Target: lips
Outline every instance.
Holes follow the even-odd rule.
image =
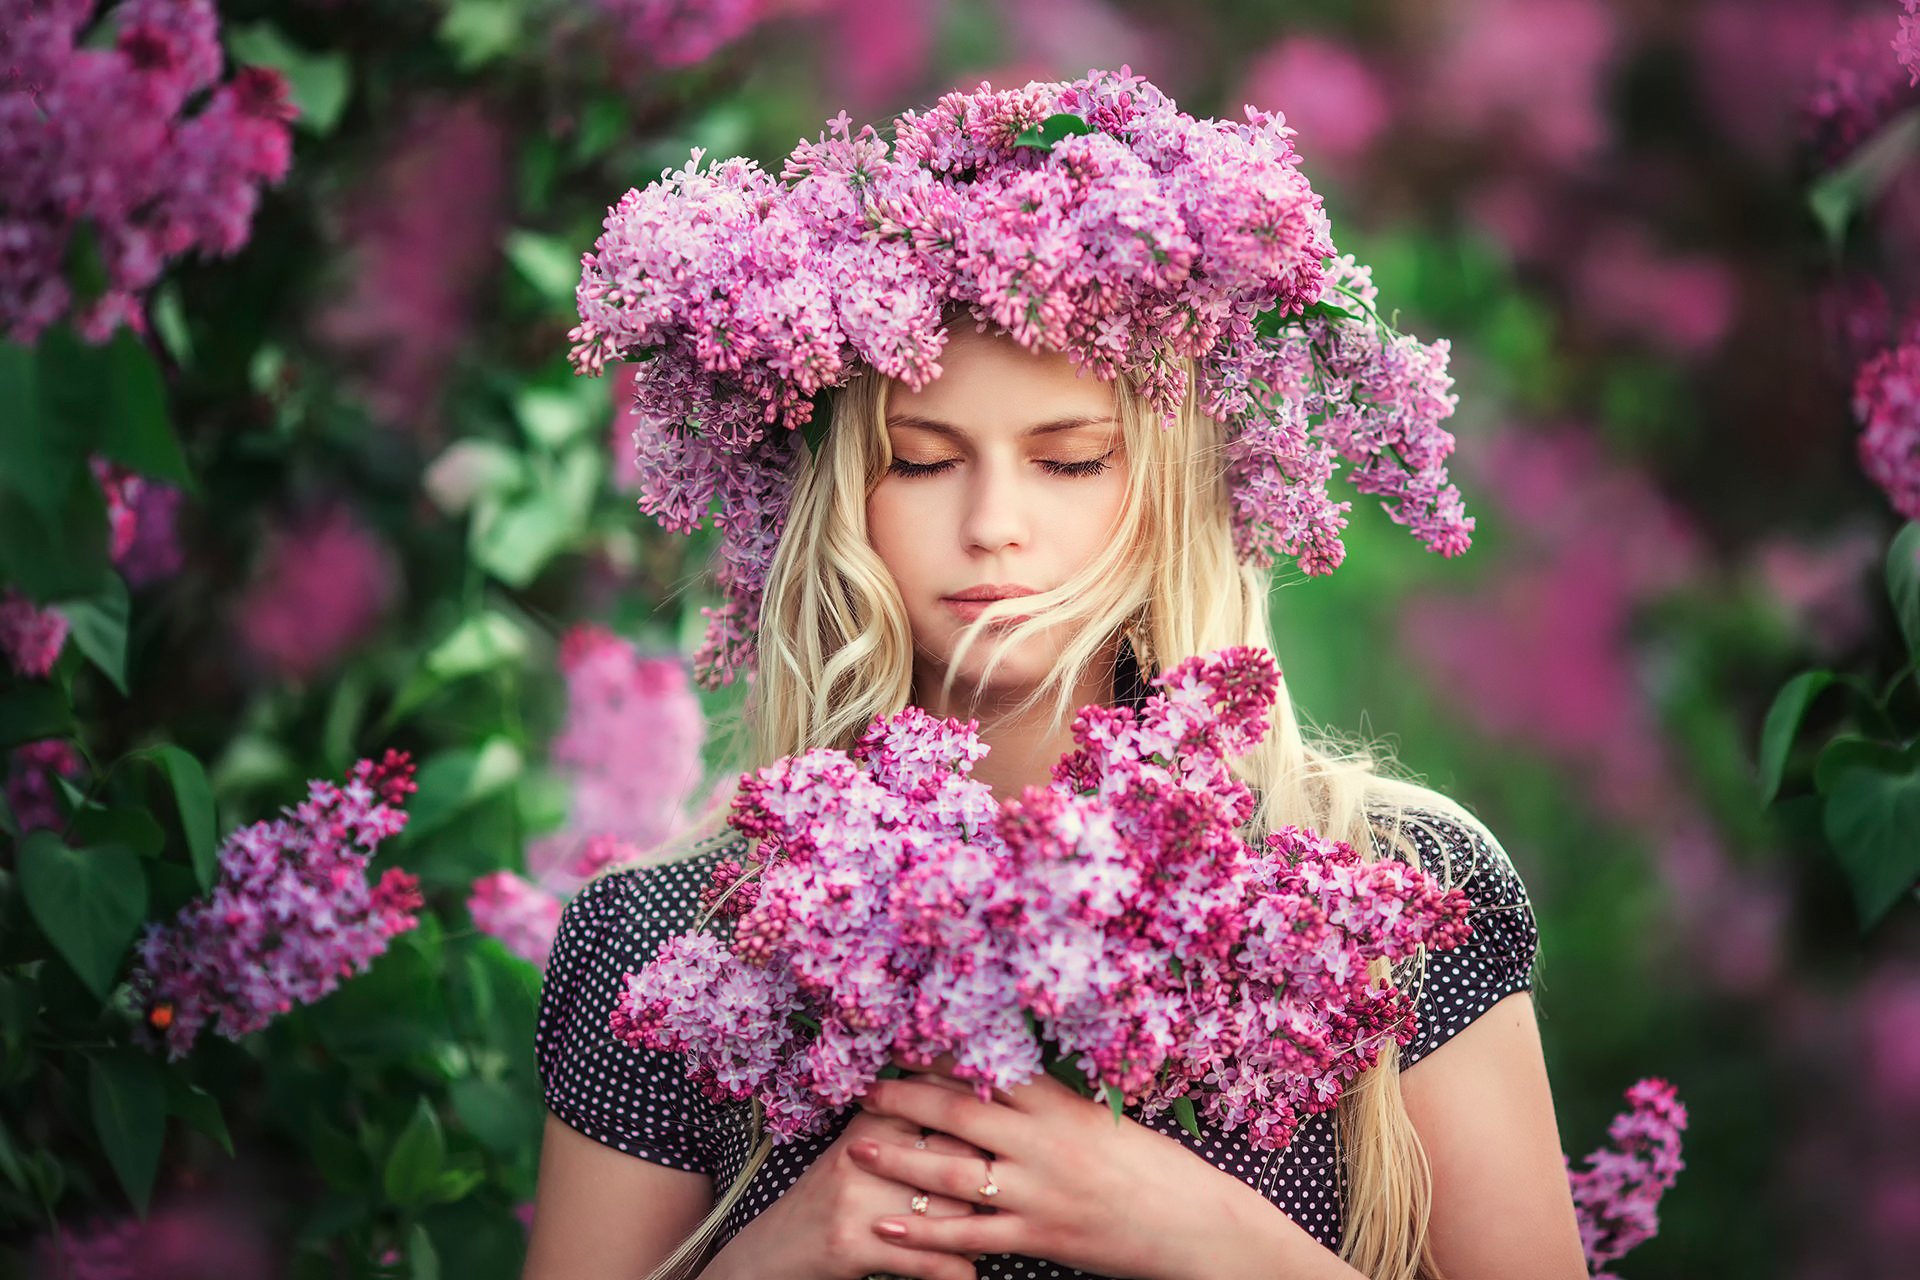
[[[970,622],[978,618],[994,602],[1038,593],[1034,589],[1018,584],[986,584],[968,588],[943,597],[943,603],[964,621]],[[1003,620],[1008,624],[1023,620],[1022,617]]]

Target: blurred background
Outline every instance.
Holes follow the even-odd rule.
[[[0,1266],[7,1274],[153,1277],[518,1276],[543,1114],[531,1051],[540,968],[561,904],[595,866],[648,851],[695,819],[723,771],[740,690],[692,686],[709,541],[662,534],[635,510],[616,378],[576,379],[565,362],[579,265],[611,203],[700,147],[772,166],[838,110],[877,124],[948,89],[1132,66],[1197,115],[1283,110],[1343,249],[1369,263],[1401,330],[1453,342],[1459,482],[1479,523],[1473,553],[1443,562],[1357,500],[1342,570],[1274,593],[1281,658],[1302,713],[1331,730],[1385,736],[1406,766],[1480,812],[1530,883],[1544,940],[1537,996],[1566,1152],[1584,1156],[1640,1076],[1671,1079],[1692,1117],[1659,1235],[1618,1266],[1627,1277],[1901,1277],[1920,1266],[1920,561],[1920,107],[1914,34],[1897,0],[1049,0],[219,0],[0,0],[0,737],[6,797],[0,859]],[[420,765],[406,828],[356,864],[311,812],[256,827],[393,748]],[[194,967],[243,934],[299,939],[307,971],[233,992]],[[258,849],[305,849],[338,896],[241,872]],[[196,993],[226,1021],[200,1029],[185,1014]]]

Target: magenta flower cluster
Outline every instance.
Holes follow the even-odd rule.
[[[565,902],[587,881],[608,867],[640,861],[641,849],[604,832],[577,842],[567,837],[551,837],[534,845],[528,852],[530,878],[506,869],[490,873],[475,880],[466,905],[477,929],[497,939],[514,954],[543,969],[549,957]]]
[[[703,62],[759,25],[777,5],[765,0],[595,0],[595,5],[612,24],[622,49],[662,67],[684,67]]]
[[[1885,492],[1895,509],[1907,520],[1920,520],[1920,338],[1887,348],[1866,362],[1857,373],[1853,393],[1853,412],[1863,431],[1857,441],[1858,454],[1869,477]],[[1909,329],[1920,330],[1920,325],[1909,325]]]
[[[1908,71],[1910,87],[1920,87],[1920,0],[1903,0],[1903,11],[1893,44],[1899,62]]]
[[[586,374],[620,358],[639,359],[632,422],[642,510],[672,531],[691,532],[717,503],[724,607],[715,610],[695,669],[704,682],[723,683],[750,661],[764,578],[789,506],[790,468],[818,395],[868,368],[917,388],[939,376],[945,319],[958,310],[1036,349],[1060,350],[1107,381],[1126,375],[1170,423],[1189,392],[1229,429],[1235,462],[1234,508],[1241,554],[1259,565],[1292,554],[1309,573],[1336,567],[1347,508],[1325,492],[1338,459],[1431,547],[1448,555],[1465,548],[1472,527],[1442,465],[1454,442],[1438,425],[1452,410],[1445,343],[1424,346],[1393,333],[1377,317],[1364,272],[1336,254],[1320,199],[1305,180],[1282,118],[1250,107],[1242,123],[1190,117],[1151,83],[1124,68],[1076,80],[951,94],[893,121],[891,146],[871,126],[854,133],[844,111],[816,141],[801,141],[776,177],[744,157],[700,167],[703,154],[615,204],[582,268],[572,360]],[[1196,362],[1199,386],[1191,388],[1183,360]]]
[[[369,885],[366,867],[382,842],[402,830],[408,818],[400,806],[415,789],[409,756],[390,750],[379,763],[366,758],[354,764],[344,786],[314,779],[302,804],[231,834],[219,850],[219,878],[210,895],[189,903],[169,925],[150,923],[138,946],[132,988],[145,1016],[143,1032],[151,1044],[165,1043],[170,1061],[184,1056],[207,1026],[232,1040],[258,1030],[297,1005],[315,1003],[385,951],[390,937],[414,927],[423,902],[415,875],[392,867]]]
[[[1857,17],[1818,59],[1813,89],[1802,109],[1802,135],[1820,169],[1837,168],[1899,113],[1920,103],[1916,82],[1897,57],[1889,58],[1888,22],[1884,14]]]
[[[818,1132],[897,1056],[923,1064],[948,1051],[982,1094],[1023,1084],[1044,1069],[1154,1115],[1175,1106],[1189,1125],[1201,1114],[1271,1150],[1286,1144],[1300,1119],[1335,1105],[1345,1084],[1413,1030],[1411,1001],[1392,985],[1371,985],[1368,962],[1453,946],[1468,934],[1466,897],[1398,860],[1363,863],[1351,847],[1290,826],[1255,849],[1238,834],[1254,809],[1253,793],[1229,772],[1227,760],[1263,737],[1279,679],[1270,654],[1241,647],[1176,665],[1140,708],[1084,708],[1072,728],[1077,747],[1057,764],[1052,783],[1001,805],[970,771],[986,750],[972,726],[909,709],[874,724],[853,752],[811,750],[742,779],[731,824],[760,843],[752,866],[723,861],[703,898],[724,924],[670,939],[643,972],[627,975],[610,1022],[627,1042],[686,1055],[689,1076],[713,1099],[760,1098],[776,1141]]]
[[[1609,1126],[1610,1145],[1595,1150],[1585,1158],[1586,1169],[1574,1170],[1570,1158],[1567,1164],[1585,1255],[1595,1280],[1614,1280],[1602,1268],[1658,1233],[1658,1203],[1683,1168],[1680,1134],[1687,1128],[1687,1111],[1670,1083],[1655,1077],[1639,1081],[1626,1091],[1628,1109],[1616,1116]]]
[[[246,242],[262,185],[279,181],[289,168],[291,107],[284,78],[276,71],[249,66],[223,82],[218,22],[212,0],[124,0],[111,10],[110,30],[85,30],[95,8],[94,0],[0,0],[0,293],[0,335],[30,345],[44,329],[70,315],[81,334],[99,341],[124,322],[144,329],[139,298],[173,259],[194,250],[205,255],[229,255]],[[74,237],[85,226],[94,237],[105,288],[96,298],[75,297],[65,272]],[[183,109],[208,89],[203,105],[189,115]]]

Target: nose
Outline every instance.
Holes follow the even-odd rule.
[[[1017,464],[1006,460],[984,458],[974,469],[973,483],[967,487],[961,532],[968,551],[991,553],[1025,545],[1029,535],[1027,504],[1021,488]]]

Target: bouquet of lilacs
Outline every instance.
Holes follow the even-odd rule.
[[[1076,747],[1055,766],[1052,782],[1001,805],[970,770],[986,751],[973,726],[910,709],[874,724],[851,754],[823,749],[792,756],[741,781],[731,825],[760,842],[753,863],[721,862],[701,901],[719,925],[669,939],[641,973],[627,975],[610,1022],[628,1044],[686,1055],[688,1076],[713,1100],[759,1099],[775,1142],[820,1132],[899,1056],[921,1064],[947,1052],[984,1098],[1048,1071],[1115,1109],[1137,1103],[1145,1117],[1171,1109],[1197,1135],[1196,1098],[1206,1118],[1268,1150],[1284,1146],[1303,1117],[1328,1109],[1389,1038],[1404,1044],[1414,1027],[1407,995],[1368,976],[1369,962],[1454,946],[1469,933],[1466,897],[1397,859],[1364,862],[1350,845],[1289,826],[1255,846],[1240,836],[1255,800],[1227,763],[1262,738],[1277,691],[1278,669],[1266,651],[1239,647],[1174,666],[1140,707],[1084,708],[1072,726]]]

